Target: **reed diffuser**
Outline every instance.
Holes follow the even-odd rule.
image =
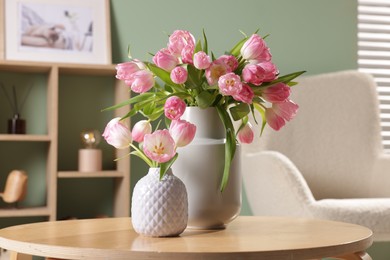
[[[12,96],[11,94],[10,96],[2,82],[1,87],[6,98],[10,106],[13,113],[13,114],[12,118],[8,119],[8,134],[26,134],[26,120],[21,118],[21,112],[28,97],[32,87],[32,85],[28,88],[26,93],[23,99],[22,98],[22,102],[18,103],[16,88],[13,84],[12,89]]]

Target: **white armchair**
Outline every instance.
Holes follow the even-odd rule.
[[[319,218],[354,223],[366,226],[374,230],[374,241],[390,241],[390,156],[383,153],[380,134],[378,99],[375,84],[371,76],[355,71],[345,71],[302,78],[293,91],[292,100],[299,104],[300,108],[296,117],[277,133],[267,126],[262,137],[251,144],[242,148],[243,180],[250,208],[255,215],[271,215]]]

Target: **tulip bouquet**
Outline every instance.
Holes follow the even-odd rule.
[[[107,125],[103,133],[103,136],[108,143],[118,149],[122,149],[131,146],[134,150],[130,154],[136,155],[147,163],[151,167],[160,167],[160,178],[162,178],[166,172],[176,159],[178,155],[176,151],[177,148],[185,146],[191,142],[195,135],[196,126],[184,120],[173,120],[169,129],[157,130],[152,133],[152,126],[148,120],[142,120],[137,122],[131,131],[121,120],[122,119],[118,117],[111,120]],[[139,142],[139,147],[135,146],[132,141]]]
[[[219,57],[215,57],[214,53],[209,51],[207,38],[203,31],[203,40],[196,41],[194,37],[190,32],[183,30],[176,30],[169,37],[167,47],[163,48],[153,55],[152,62],[143,62],[133,58],[129,54],[130,61],[117,65],[117,78],[124,81],[127,86],[134,92],[139,94],[120,104],[115,105],[107,109],[114,109],[127,105],[132,105],[132,109],[123,118],[131,117],[140,112],[146,119],[136,123],[132,131],[123,129],[123,125],[118,118],[108,124],[104,136],[107,141],[118,148],[131,146],[135,149],[134,154],[144,159],[149,165],[162,164],[164,171],[172,164],[177,156],[175,148],[189,144],[194,136],[196,127],[190,123],[180,119],[187,106],[196,106],[202,108],[215,107],[226,130],[225,161],[225,167],[221,185],[221,191],[226,186],[230,167],[236,148],[236,139],[243,143],[252,143],[254,136],[253,127],[248,120],[250,113],[255,117],[255,111],[259,112],[262,118],[261,133],[267,123],[271,128],[278,130],[294,117],[299,106],[289,99],[291,87],[297,83],[292,81],[305,71],[302,71],[280,76],[277,67],[271,60],[272,56],[264,39],[256,33],[250,36],[245,36],[229,51]],[[151,132],[150,122],[158,119],[164,115],[168,129]],[[131,140],[143,143],[142,148],[132,145]],[[240,122],[237,132],[234,128],[233,121]]]

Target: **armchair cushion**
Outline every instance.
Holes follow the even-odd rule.
[[[374,241],[390,241],[390,198],[369,198],[367,199],[325,199],[316,201],[309,206],[312,210],[312,217],[317,218],[327,219],[357,224],[368,227],[374,232]]]

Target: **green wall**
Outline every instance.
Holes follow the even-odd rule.
[[[357,51],[356,6],[356,1],[350,0],[261,0],[199,0],[195,1],[183,0],[112,0],[111,5],[111,17],[113,62],[125,61],[127,56],[127,45],[131,45],[132,55],[140,59],[150,59],[148,52],[155,52],[166,45],[167,35],[176,29],[186,29],[191,31],[197,39],[201,36],[202,29],[205,29],[209,42],[210,49],[218,55],[231,48],[236,41],[241,38],[240,30],[250,34],[258,29],[262,35],[270,34],[267,40],[274,58],[282,73],[286,73],[300,69],[306,69],[310,75],[323,72],[356,68]]]

